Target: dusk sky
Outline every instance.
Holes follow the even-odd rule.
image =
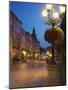
[[[23,29],[31,34],[33,30],[33,27],[35,27],[36,35],[39,42],[40,40],[40,45],[44,48],[48,47],[49,46],[51,45],[49,44],[47,44],[49,43],[45,41],[44,38],[44,34],[47,29],[48,27],[49,29],[49,26],[44,24],[42,18],[42,13],[41,15],[43,8],[44,10],[44,8],[46,4],[44,3],[40,4],[42,3],[32,3],[20,2],[16,2],[12,1],[14,2],[10,2],[10,10],[14,12],[17,17],[22,21],[22,27]]]

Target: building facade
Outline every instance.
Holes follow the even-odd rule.
[[[15,56],[19,58],[22,52],[26,57],[29,56],[35,56],[36,53],[36,57],[38,53],[39,55],[40,51],[40,44],[36,37],[35,28],[33,28],[33,32],[32,35],[27,32],[23,29],[21,25],[22,23],[19,19],[14,13],[10,11],[10,24],[9,22],[10,30],[10,37],[9,41],[10,49],[9,48],[10,53],[10,57],[12,64],[14,60],[13,59]]]
[[[22,46],[20,48],[21,50],[25,48],[26,48],[25,45],[26,40],[25,35],[25,30],[24,32],[23,28],[21,28],[20,33],[21,38],[21,42],[20,46]]]
[[[25,32],[25,41],[26,39],[25,44],[26,49],[28,52],[32,50],[32,39],[31,35],[27,32]]]
[[[32,40],[32,52],[34,57],[39,57],[40,53],[40,43],[37,39],[36,35],[35,28],[33,27]]]
[[[21,39],[20,34],[21,25],[22,23],[12,11],[10,11],[10,19],[9,23],[10,29],[10,34],[9,32],[10,38],[9,40],[10,50],[9,49],[10,53],[11,62],[13,62],[13,59],[12,59],[15,55],[19,56],[20,48]]]
[[[35,52],[40,52],[40,43],[37,39],[35,31],[35,28],[33,28],[32,39],[32,51]]]

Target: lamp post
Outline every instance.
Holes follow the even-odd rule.
[[[64,13],[65,13],[65,6],[64,5],[60,5],[59,8],[60,9],[60,13],[56,11],[55,5],[52,4],[46,4],[46,7],[43,9],[43,11],[42,11],[42,17],[43,17],[43,20],[45,24],[51,25],[52,27],[50,31],[45,32],[45,36],[47,39],[50,39],[51,41],[50,43],[52,43],[52,60],[51,63],[54,63],[55,64],[55,60],[54,60],[54,48],[55,48],[55,42],[57,40],[57,37],[58,37],[58,32],[57,29],[55,29],[55,26],[57,26],[62,20],[64,18]],[[46,37],[46,33],[49,35],[51,35],[51,36]],[[60,17],[59,17],[59,14],[60,14]],[[51,33],[51,34],[48,34],[48,33]],[[54,37],[53,37],[54,34]],[[55,30],[56,30],[56,31]],[[52,40],[51,39],[52,39]]]

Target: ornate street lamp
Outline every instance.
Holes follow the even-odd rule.
[[[62,43],[63,40],[62,39],[64,38],[64,34],[62,30],[58,27],[56,26],[61,23],[62,19],[64,18],[65,10],[65,6],[60,5],[59,7],[60,11],[60,19],[59,16],[59,12],[56,11],[55,6],[56,5],[50,4],[46,4],[46,8],[43,9],[42,14],[43,19],[44,23],[52,26],[52,28],[51,28],[46,31],[44,36],[46,41],[50,42],[52,45],[52,59],[51,63],[54,63],[55,65],[54,54],[54,50],[55,44],[59,44]],[[58,39],[63,38],[60,40]],[[60,41],[60,42],[59,43],[59,41]]]
[[[60,11],[60,18],[63,19],[64,18],[65,10],[65,6],[61,6],[59,7]]]

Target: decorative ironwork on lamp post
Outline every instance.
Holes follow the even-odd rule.
[[[61,23],[64,17],[64,14],[65,14],[65,6],[64,5],[58,5],[59,6],[59,10],[60,12],[58,12],[56,11],[56,5],[53,4],[46,4],[46,7],[43,9],[43,11],[42,11],[42,17],[43,17],[44,24],[47,24],[52,26],[52,28],[49,29],[48,31],[45,32],[45,38],[49,39],[47,41],[49,40],[50,43],[52,44],[52,62],[50,62],[55,64],[55,60],[54,60],[54,47],[56,43],[56,41],[59,41],[59,40],[57,40],[58,39],[58,36],[63,36],[64,33],[63,32],[60,28],[58,28],[58,26],[57,25]],[[46,35],[47,33],[49,36]],[[58,33],[60,32],[61,34]],[[61,16],[59,17],[59,15]],[[57,30],[57,29],[59,29]],[[58,30],[59,30],[59,31]],[[49,34],[50,33],[50,34]]]

